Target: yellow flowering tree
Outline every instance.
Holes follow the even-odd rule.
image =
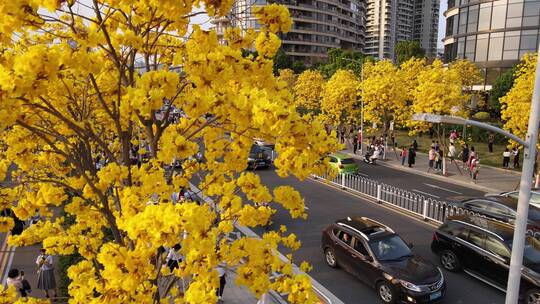
[[[279,71],[278,80],[283,82],[285,83],[288,90],[292,93],[296,82],[296,76],[292,70],[290,69],[280,69]]]
[[[418,85],[412,94],[413,100],[411,108],[413,113],[430,113],[448,115],[466,116],[465,102],[469,99],[462,92],[462,81],[459,73],[454,69],[448,69],[444,67],[442,62],[437,59],[429,66],[420,72],[417,77]],[[414,131],[426,131],[429,124],[408,120],[407,124]]]
[[[358,82],[354,74],[347,70],[339,70],[324,84],[323,91],[323,95],[321,101],[321,114],[328,123],[335,126],[346,123],[352,123],[359,119],[360,110],[358,106],[358,100],[357,96],[358,88]]]
[[[283,177],[291,175],[304,180],[311,172],[327,169],[319,158],[336,148],[336,140],[327,136],[321,121],[297,113],[290,93],[272,74],[272,57],[280,46],[278,31],[286,32],[291,26],[288,9],[275,4],[255,9],[262,27],[259,33],[231,30],[227,32],[228,45],[219,45],[216,32],[187,28],[195,7],[202,6],[210,16],[222,16],[230,10],[232,1],[114,0],[75,1],[24,0],[4,2],[0,11],[0,180],[4,180],[9,163],[14,162],[13,187],[0,189],[0,209],[11,208],[20,219],[27,219],[38,211],[44,220],[8,240],[11,245],[21,246],[42,243],[48,253],[62,255],[79,253],[83,260],[68,269],[70,303],[216,303],[215,289],[218,284],[217,264],[237,268],[237,283],[246,286],[259,297],[270,288],[288,295],[293,303],[311,303],[315,301],[308,277],[292,274],[291,262],[280,261],[275,253],[279,244],[294,250],[300,245],[294,236],[284,230],[265,233],[261,239],[243,237],[235,241],[226,240],[235,223],[251,227],[268,223],[274,205],[282,205],[294,217],[305,217],[304,202],[297,191],[287,186],[277,187],[271,192],[254,173],[244,172],[253,137],[275,141],[278,154],[275,164],[277,174]],[[171,194],[191,185],[215,200],[215,205],[199,204],[189,200],[175,202]],[[182,263],[171,274],[163,264],[163,247],[170,247],[181,244]],[[188,276],[191,281],[187,290],[178,290],[175,281]],[[259,55],[242,57],[242,49],[254,45]],[[2,231],[8,231],[14,222],[0,217]],[[243,197],[253,202],[273,202],[269,207],[248,204]],[[15,302],[13,291],[4,291],[7,302]],[[195,156],[202,151],[205,161],[199,162]],[[270,279],[272,272],[283,274]]]
[[[362,81],[360,84],[360,93],[363,103],[364,119],[373,123],[382,124],[384,133],[388,128],[391,120],[398,122],[410,119],[410,117],[404,117],[400,114],[405,110],[407,93],[402,72],[390,60],[382,60],[373,63],[371,62],[364,64],[362,74]]]
[[[316,111],[320,110],[320,105],[321,99],[323,95],[323,88],[325,81],[322,75],[319,71],[313,70],[306,70],[299,75],[293,89],[294,93],[294,97],[295,103],[299,110]]]
[[[449,67],[454,70],[458,73],[464,90],[467,91],[471,91],[473,86],[473,85],[477,85],[481,83],[483,79],[482,79],[480,71],[478,67],[473,63],[467,59],[460,59],[450,63]]]

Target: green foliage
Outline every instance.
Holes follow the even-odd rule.
[[[60,297],[69,297],[68,291],[68,287],[71,281],[67,274],[69,267],[78,263],[83,260],[82,256],[76,253],[71,255],[61,256],[58,259],[57,267],[58,279],[58,289]]]
[[[492,112],[498,116],[500,115],[500,111],[501,109],[499,99],[507,94],[513,86],[515,78],[516,67],[513,68],[500,75],[496,79],[492,84],[492,88],[489,93],[489,108]]]
[[[400,41],[396,44],[395,49],[396,60],[399,65],[413,57],[421,59],[425,57],[425,50],[421,46],[419,42],[415,41]]]
[[[482,111],[474,114],[473,117],[474,119],[479,120],[481,121],[490,119],[491,116],[490,115],[488,112],[484,112]]]
[[[325,64],[320,64],[315,68],[320,71],[323,76],[328,79],[332,77],[336,71],[341,70],[348,70],[354,73],[359,78],[363,64],[367,60],[372,60],[372,58],[366,56],[359,52],[352,51],[333,48],[328,51],[328,62]]]
[[[281,69],[292,69],[293,62],[291,58],[282,50],[284,49],[280,49],[276,54],[273,60],[273,70],[275,75],[276,75],[280,74],[277,72]]]
[[[307,69],[303,62],[301,61],[293,61],[291,68],[291,70],[293,70],[295,74],[299,74],[306,70]]]

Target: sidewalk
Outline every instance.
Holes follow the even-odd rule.
[[[11,269],[16,268],[25,272],[25,277],[29,282],[32,288],[32,291],[28,297],[45,298],[45,295],[43,291],[37,289],[37,277],[35,260],[39,252],[40,246],[29,246],[27,247],[19,247],[15,249],[15,253],[11,264],[5,265]],[[259,303],[254,295],[245,287],[236,285],[235,280],[237,274],[233,271],[227,271],[226,283],[221,304],[222,303],[253,304]],[[288,303],[274,293],[265,298],[267,301],[263,304],[279,304]],[[67,303],[67,298],[62,298],[54,303]],[[56,272],[56,280],[58,285],[59,278]],[[0,252],[0,256],[7,253],[3,252]],[[55,259],[55,267],[57,264],[57,259]],[[4,283],[6,278],[1,278]]]
[[[395,169],[421,175],[462,186],[474,188],[484,192],[495,193],[514,190],[518,187],[521,176],[520,172],[487,166],[482,166],[482,160],[480,154],[480,165],[477,180],[473,180],[470,176],[468,171],[462,169],[462,161],[456,161],[461,171],[460,173],[455,164],[446,159],[447,176],[443,176],[442,173],[432,170],[428,174],[428,154],[417,152],[415,163],[412,168],[409,168],[406,161],[404,166],[401,165],[401,159],[399,156],[400,150],[398,149],[395,151],[389,146],[386,155],[386,160],[379,159],[376,164],[395,168]],[[363,159],[363,155],[352,153],[352,149],[347,149],[340,151],[359,159]]]

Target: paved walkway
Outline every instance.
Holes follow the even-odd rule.
[[[45,298],[45,295],[43,291],[37,289],[37,277],[35,260],[39,252],[40,246],[16,247],[13,257],[10,258],[9,252],[0,252],[0,257],[6,258],[12,261],[6,261],[5,267],[11,269],[16,268],[25,272],[25,277],[29,282],[32,288],[32,292],[28,295],[31,297],[40,298]],[[234,271],[227,271],[227,282],[223,294],[222,303],[251,304],[261,303],[256,298],[247,288],[235,284],[236,275]],[[267,295],[264,304],[282,304],[286,302],[275,293]],[[54,303],[67,303],[67,298],[61,298]],[[6,277],[1,278],[3,284],[5,284]],[[58,276],[56,273],[56,279],[58,284]],[[4,238],[6,234],[2,234],[2,238]],[[55,259],[55,264],[57,264],[57,259]]]
[[[477,180],[472,179],[467,169],[463,170],[463,165],[461,161],[458,161],[459,168],[453,163],[446,159],[447,172],[447,176],[443,176],[442,172],[438,172],[431,170],[428,174],[428,155],[424,153],[417,153],[415,164],[412,168],[408,167],[407,163],[402,167],[398,149],[394,152],[390,146],[387,152],[385,161],[378,160],[378,164],[413,173],[422,175],[452,183],[477,189],[482,191],[491,192],[500,192],[514,190],[518,188],[521,176],[520,172],[487,166],[482,166],[480,154],[480,165]],[[359,159],[363,159],[363,155],[360,155],[358,151],[356,155],[352,153],[352,148],[341,151]]]

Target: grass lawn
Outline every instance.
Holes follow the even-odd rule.
[[[502,168],[502,155],[505,149],[505,145],[495,143],[493,147],[493,153],[489,153],[487,142],[477,142],[473,141],[468,143],[469,148],[474,147],[479,156],[480,162],[481,165],[485,165]],[[435,135],[431,139],[428,134],[424,134],[416,136],[409,136],[406,130],[396,130],[394,133],[398,147],[404,146],[408,147],[416,138],[418,145],[418,150],[421,152],[427,153],[432,143],[432,140],[438,140]],[[458,140],[456,147],[457,154],[461,151],[461,147]],[[380,137],[380,131],[379,133],[367,134],[366,135]],[[449,146],[448,134],[446,134],[445,145]],[[521,151],[520,158],[520,166],[523,158]],[[513,159],[511,156],[510,167],[512,164]],[[520,171],[520,168],[515,170]]]

